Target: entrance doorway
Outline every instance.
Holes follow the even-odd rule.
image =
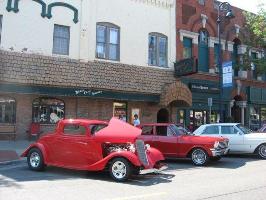
[[[168,123],[169,121],[169,113],[167,109],[163,108],[164,109],[160,109],[157,114],[157,123]]]
[[[234,97],[234,104],[231,110],[231,114],[232,116],[233,122],[237,123],[241,123],[241,109],[238,104],[237,102],[242,101],[243,101],[243,98],[240,96],[238,95]]]

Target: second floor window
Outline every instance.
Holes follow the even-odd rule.
[[[183,58],[185,59],[192,58],[192,40],[193,39],[184,37],[183,40]]]
[[[1,41],[2,29],[2,20],[3,16],[1,14],[0,16],[0,43],[1,45]]]
[[[120,44],[119,39],[120,35],[119,33],[120,31],[118,27],[112,24],[106,23],[97,23],[97,38],[96,57],[98,58],[105,59],[114,60],[118,61],[120,56]]]
[[[161,34],[152,33],[154,34],[149,34],[149,55],[148,62],[149,60],[149,65],[159,66],[162,67],[166,67],[167,65],[167,37]]]
[[[53,44],[53,54],[65,55],[69,55],[69,51],[70,35],[70,27],[66,26],[59,25],[55,25],[54,27]]]

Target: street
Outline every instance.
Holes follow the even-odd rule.
[[[134,177],[127,182],[123,183],[114,183],[107,173],[101,173],[83,172],[49,167],[43,172],[34,172],[29,170],[25,162],[8,166],[0,166],[0,200],[30,200],[34,199],[42,200],[46,199],[67,200],[91,199],[106,200],[133,200],[137,199],[170,200],[174,199],[199,200],[207,199],[214,200],[232,199],[251,200],[260,200],[265,199],[266,193],[266,160],[260,160],[253,156],[231,156],[223,158],[220,162],[212,162],[206,167],[196,167],[191,164],[189,160],[183,160],[167,161],[169,168],[161,174],[143,175]]]

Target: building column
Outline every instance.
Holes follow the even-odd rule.
[[[237,103],[237,107],[238,105],[241,109],[241,122],[244,126],[245,124],[245,109],[247,106],[247,102],[245,101],[238,101]]]
[[[229,107],[228,114],[229,117],[232,117],[232,109],[234,105],[235,100],[231,100],[229,103]]]

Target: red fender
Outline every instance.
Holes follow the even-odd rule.
[[[112,160],[113,158],[120,157],[127,159],[133,166],[141,167],[141,164],[139,160],[137,155],[129,151],[122,151],[120,152],[114,152],[110,154],[101,160],[92,165],[88,166],[87,170],[92,171],[100,171],[104,169],[111,159]]]
[[[38,148],[42,153],[44,159],[44,163],[47,163],[48,162],[47,157],[47,153],[43,145],[43,144],[36,142],[38,143],[34,143],[32,144],[22,153],[20,157],[27,157],[27,155],[30,150],[30,149],[34,148]]]
[[[154,168],[155,164],[160,161],[165,160],[164,156],[163,155],[160,151],[155,148],[150,147],[147,151],[147,155],[149,163],[149,166],[145,167],[148,168],[146,167],[150,168]]]

